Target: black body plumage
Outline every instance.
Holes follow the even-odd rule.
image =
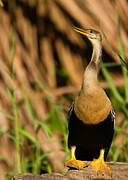
[[[89,125],[84,123],[80,120],[79,120],[74,111],[74,104],[72,104],[72,105],[69,112],[69,121],[68,126],[69,130],[68,143],[69,148],[73,147],[71,146],[76,146],[76,150],[75,153],[76,159],[82,160],[86,160],[90,161],[94,159],[99,157],[100,151],[101,149],[105,149],[105,153],[104,157],[105,161],[110,147],[110,145],[111,145],[114,132],[114,111],[112,108],[107,118],[102,122],[98,124],[94,125]]]

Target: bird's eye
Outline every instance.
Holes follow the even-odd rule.
[[[93,33],[93,30],[89,30],[89,33]]]

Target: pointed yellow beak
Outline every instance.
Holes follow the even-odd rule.
[[[84,35],[87,36],[88,36],[88,31],[77,27],[72,28],[77,32],[79,32],[79,33]]]

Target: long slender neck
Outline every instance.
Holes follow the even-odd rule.
[[[97,40],[96,39],[94,43],[93,41],[93,51],[91,60],[85,71],[84,76],[82,87],[78,96],[76,97],[74,105],[74,109],[76,114],[78,118],[84,122],[86,124],[97,124],[105,120],[110,112],[111,107],[111,103],[104,91],[99,85],[98,80],[97,78],[100,66],[101,56],[102,51],[101,42],[100,42]]]
[[[93,44],[93,50],[91,62],[94,62],[98,67],[99,65],[101,60],[102,50],[102,46],[101,41],[97,41],[91,44]]]
[[[91,60],[86,69],[84,75],[83,86],[89,84],[92,86],[96,84],[97,84],[98,81],[97,78],[100,67],[101,58],[102,52],[102,46],[100,41],[96,41],[92,43],[93,47],[93,51]]]
[[[102,52],[102,46],[100,41],[97,41],[92,43],[93,47],[93,51],[91,60],[88,66],[91,66],[92,69],[94,65],[97,71],[97,73],[98,73],[100,65]]]

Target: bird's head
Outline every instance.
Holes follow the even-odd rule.
[[[76,27],[74,27],[74,30],[79,33],[86,36],[92,43],[93,45],[94,43],[95,42],[101,42],[102,39],[100,33],[98,31],[91,29],[83,29]]]

